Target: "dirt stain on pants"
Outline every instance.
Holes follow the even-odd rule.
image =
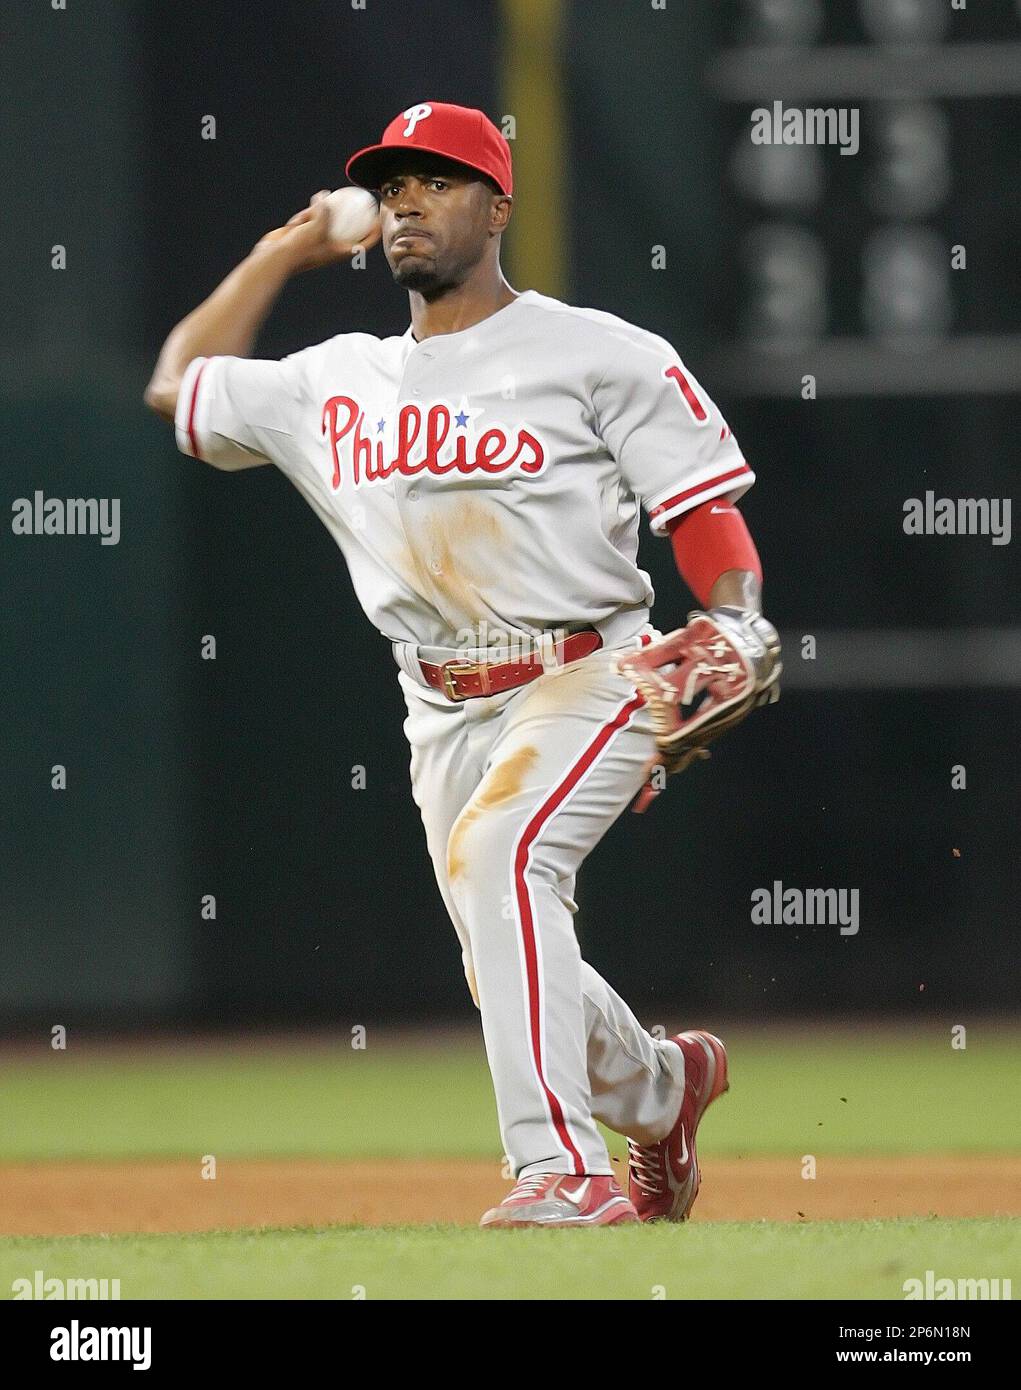
[[[505,760],[492,768],[480,784],[477,790],[455,821],[449,837],[447,851],[447,878],[452,883],[465,871],[464,842],[471,827],[490,810],[510,800],[520,792],[526,775],[532,769],[539,757],[538,749],[531,745],[523,745]]]

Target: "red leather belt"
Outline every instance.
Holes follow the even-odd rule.
[[[452,702],[493,695],[529,683],[542,675],[544,668],[537,653],[521,660],[491,663],[465,661],[455,658],[441,664],[418,662],[428,686],[440,691]],[[591,654],[602,646],[602,639],[596,630],[586,629],[569,635],[555,644],[560,666]]]

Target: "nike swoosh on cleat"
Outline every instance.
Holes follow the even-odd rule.
[[[559,1190],[558,1194],[580,1208],[584,1200],[590,1185],[590,1179],[586,1178],[581,1185],[572,1192],[568,1192],[562,1188]]]

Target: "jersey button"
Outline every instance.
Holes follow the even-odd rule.
[[[434,556],[430,561],[430,569],[434,574],[438,574],[442,573],[442,566],[440,560]]]
[[[419,492],[413,488],[408,491],[406,495],[409,502],[413,502],[419,499]]]

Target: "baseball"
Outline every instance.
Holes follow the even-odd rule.
[[[371,232],[378,217],[378,207],[375,199],[369,191],[359,187],[349,186],[331,192],[325,200],[329,211],[330,238],[346,245],[354,245]]]

